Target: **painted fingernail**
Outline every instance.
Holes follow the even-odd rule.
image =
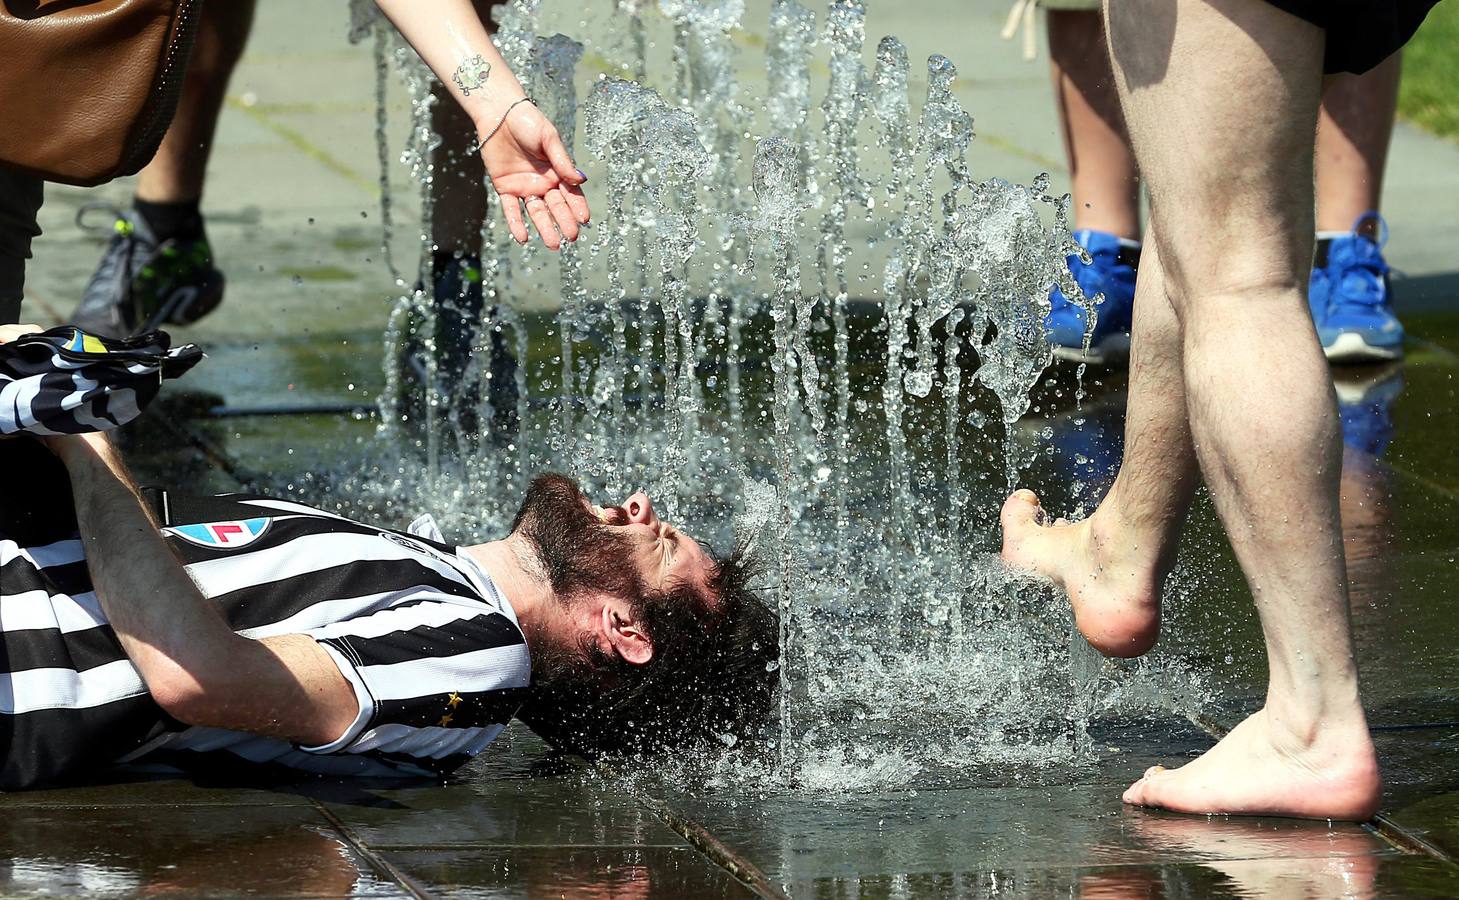
[[[588,176],[580,169],[576,169],[577,173],[581,178],[583,183],[586,183],[588,180]]]

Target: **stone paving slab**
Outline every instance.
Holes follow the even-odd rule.
[[[1359,826],[1258,819],[1205,820],[1121,807],[1118,795],[1124,784],[1104,783],[1094,785],[928,790],[816,799],[812,804],[794,796],[768,799],[749,816],[740,809],[718,813],[711,802],[680,801],[685,811],[744,856],[757,862],[772,879],[787,882],[824,877],[839,878],[988,869],[1062,869],[1098,866],[1198,862],[1212,859],[1323,856],[1395,855],[1397,851]]]
[[[1017,898],[1077,897],[1083,900],[1128,900],[1134,898],[1195,897],[1217,900],[1278,897],[1363,897],[1446,898],[1452,896],[1454,883],[1447,865],[1423,858],[1396,856],[1240,860],[1201,863],[1045,869],[995,869],[865,877],[853,879],[817,878],[793,884],[791,895],[821,898],[853,897],[868,900],[957,897],[971,900]]]
[[[691,898],[708,900],[754,897],[754,893],[721,869],[710,865],[692,848],[595,846],[591,847],[555,847],[455,848],[447,850],[388,850],[381,856],[430,890],[432,896],[448,898],[525,897],[560,898]]]
[[[366,896],[395,895],[396,887],[377,878],[311,805],[286,802],[275,805],[170,804],[161,799],[144,804],[116,806],[11,806],[0,821],[0,857],[9,862],[0,866],[0,891],[7,896],[133,896],[140,893],[174,892],[186,895],[282,897],[341,896],[355,889]]]

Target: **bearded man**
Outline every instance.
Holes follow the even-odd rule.
[[[9,791],[85,775],[116,763],[264,765],[331,775],[443,777],[483,750],[517,714],[558,747],[580,752],[640,751],[753,733],[762,723],[775,689],[776,618],[746,584],[750,573],[737,555],[718,559],[656,515],[649,497],[637,492],[618,506],[594,507],[568,478],[550,474],[533,481],[507,538],[474,546],[447,545],[427,516],[405,531],[374,527],[290,501],[238,494],[196,499],[161,493],[144,501],[112,444],[100,434],[0,440],[0,472],[21,473],[0,495],[0,787]]]

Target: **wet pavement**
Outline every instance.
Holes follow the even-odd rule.
[[[1183,550],[1181,600],[1172,609],[1164,643],[1199,666],[1212,690],[1197,718],[1095,719],[1092,762],[1053,771],[990,770],[913,789],[786,793],[744,783],[699,790],[559,758],[520,725],[450,785],[275,783],[131,772],[103,784],[0,796],[0,895],[136,896],[696,897],[777,896],[821,898],[1008,897],[1459,897],[1459,451],[1459,277],[1452,252],[1459,240],[1459,148],[1400,126],[1384,204],[1394,230],[1391,259],[1408,273],[1394,288],[1411,339],[1404,364],[1333,372],[1344,414],[1344,530],[1361,672],[1387,783],[1380,822],[1361,825],[1181,817],[1121,807],[1118,793],[1148,765],[1188,759],[1259,703],[1264,676],[1256,616],[1208,503],[1198,504]],[[144,478],[200,491],[287,480],[338,463],[373,436],[372,401],[383,385],[381,328],[397,287],[381,263],[369,56],[344,44],[341,3],[266,4],[225,115],[206,206],[212,238],[231,284],[221,311],[178,337],[204,342],[210,356],[128,440]],[[1061,173],[1043,65],[1028,66],[994,36],[1003,11],[986,7],[969,30],[960,96],[979,119],[973,162],[983,172],[1025,181],[1041,168]],[[45,325],[66,316],[99,251],[69,220],[83,202],[127,197],[125,182],[90,192],[56,188],[48,196],[26,310]],[[1123,397],[1120,377],[1089,375],[1090,397],[1080,415],[1054,402],[1028,420],[1065,459],[1118,460]],[[875,2],[868,33],[896,30],[917,54],[945,50],[946,2],[878,22]],[[1056,497],[1070,470],[1046,459],[1029,476],[1032,485]],[[393,169],[401,222],[413,222],[413,203],[400,166]],[[408,226],[393,238],[397,260],[413,253]],[[396,125],[405,100],[391,94]]]
[[[1191,719],[1097,717],[1091,728],[1092,761],[1050,770],[995,767],[889,791],[786,792],[746,783],[698,788],[560,758],[520,726],[451,784],[265,783],[127,773],[111,784],[0,796],[0,893],[118,895],[169,891],[189,895],[526,897],[1132,897],[1451,897],[1459,892],[1459,625],[1450,600],[1459,593],[1459,453],[1450,397],[1459,362],[1444,352],[1459,316],[1431,313],[1409,319],[1417,350],[1398,368],[1334,372],[1369,416],[1353,425],[1344,471],[1344,525],[1360,664],[1387,785],[1381,819],[1363,826],[1266,819],[1191,818],[1122,807],[1118,793],[1148,765],[1177,763],[1211,746],[1212,734],[1258,706],[1263,677],[1259,632],[1238,572],[1208,506],[1198,504],[1184,548],[1182,596],[1172,611],[1164,643],[1203,668],[1211,703]],[[377,366],[365,334],[324,343],[298,339],[213,344],[209,363],[171,393],[132,439],[132,454],[146,480],[225,490],[267,473],[273,481],[341,460],[340,448],[371,440],[375,421],[362,413],[310,412],[310,403],[350,406]],[[1035,467],[1028,481],[1050,488],[1069,479],[1063,458],[1117,461],[1123,379],[1091,375],[1083,427],[1053,427],[1048,439],[1061,453]],[[1067,423],[1070,410],[1054,408],[1044,422]],[[360,379],[354,392],[338,383],[337,371]]]

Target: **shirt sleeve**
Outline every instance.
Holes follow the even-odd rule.
[[[456,766],[491,743],[515,713],[530,682],[530,661],[525,640],[517,625],[503,613],[483,603],[466,603],[455,597],[432,595],[381,611],[308,631],[323,647],[355,690],[360,710],[352,726],[336,740],[324,745],[300,748],[313,753],[361,753],[436,773]]]

